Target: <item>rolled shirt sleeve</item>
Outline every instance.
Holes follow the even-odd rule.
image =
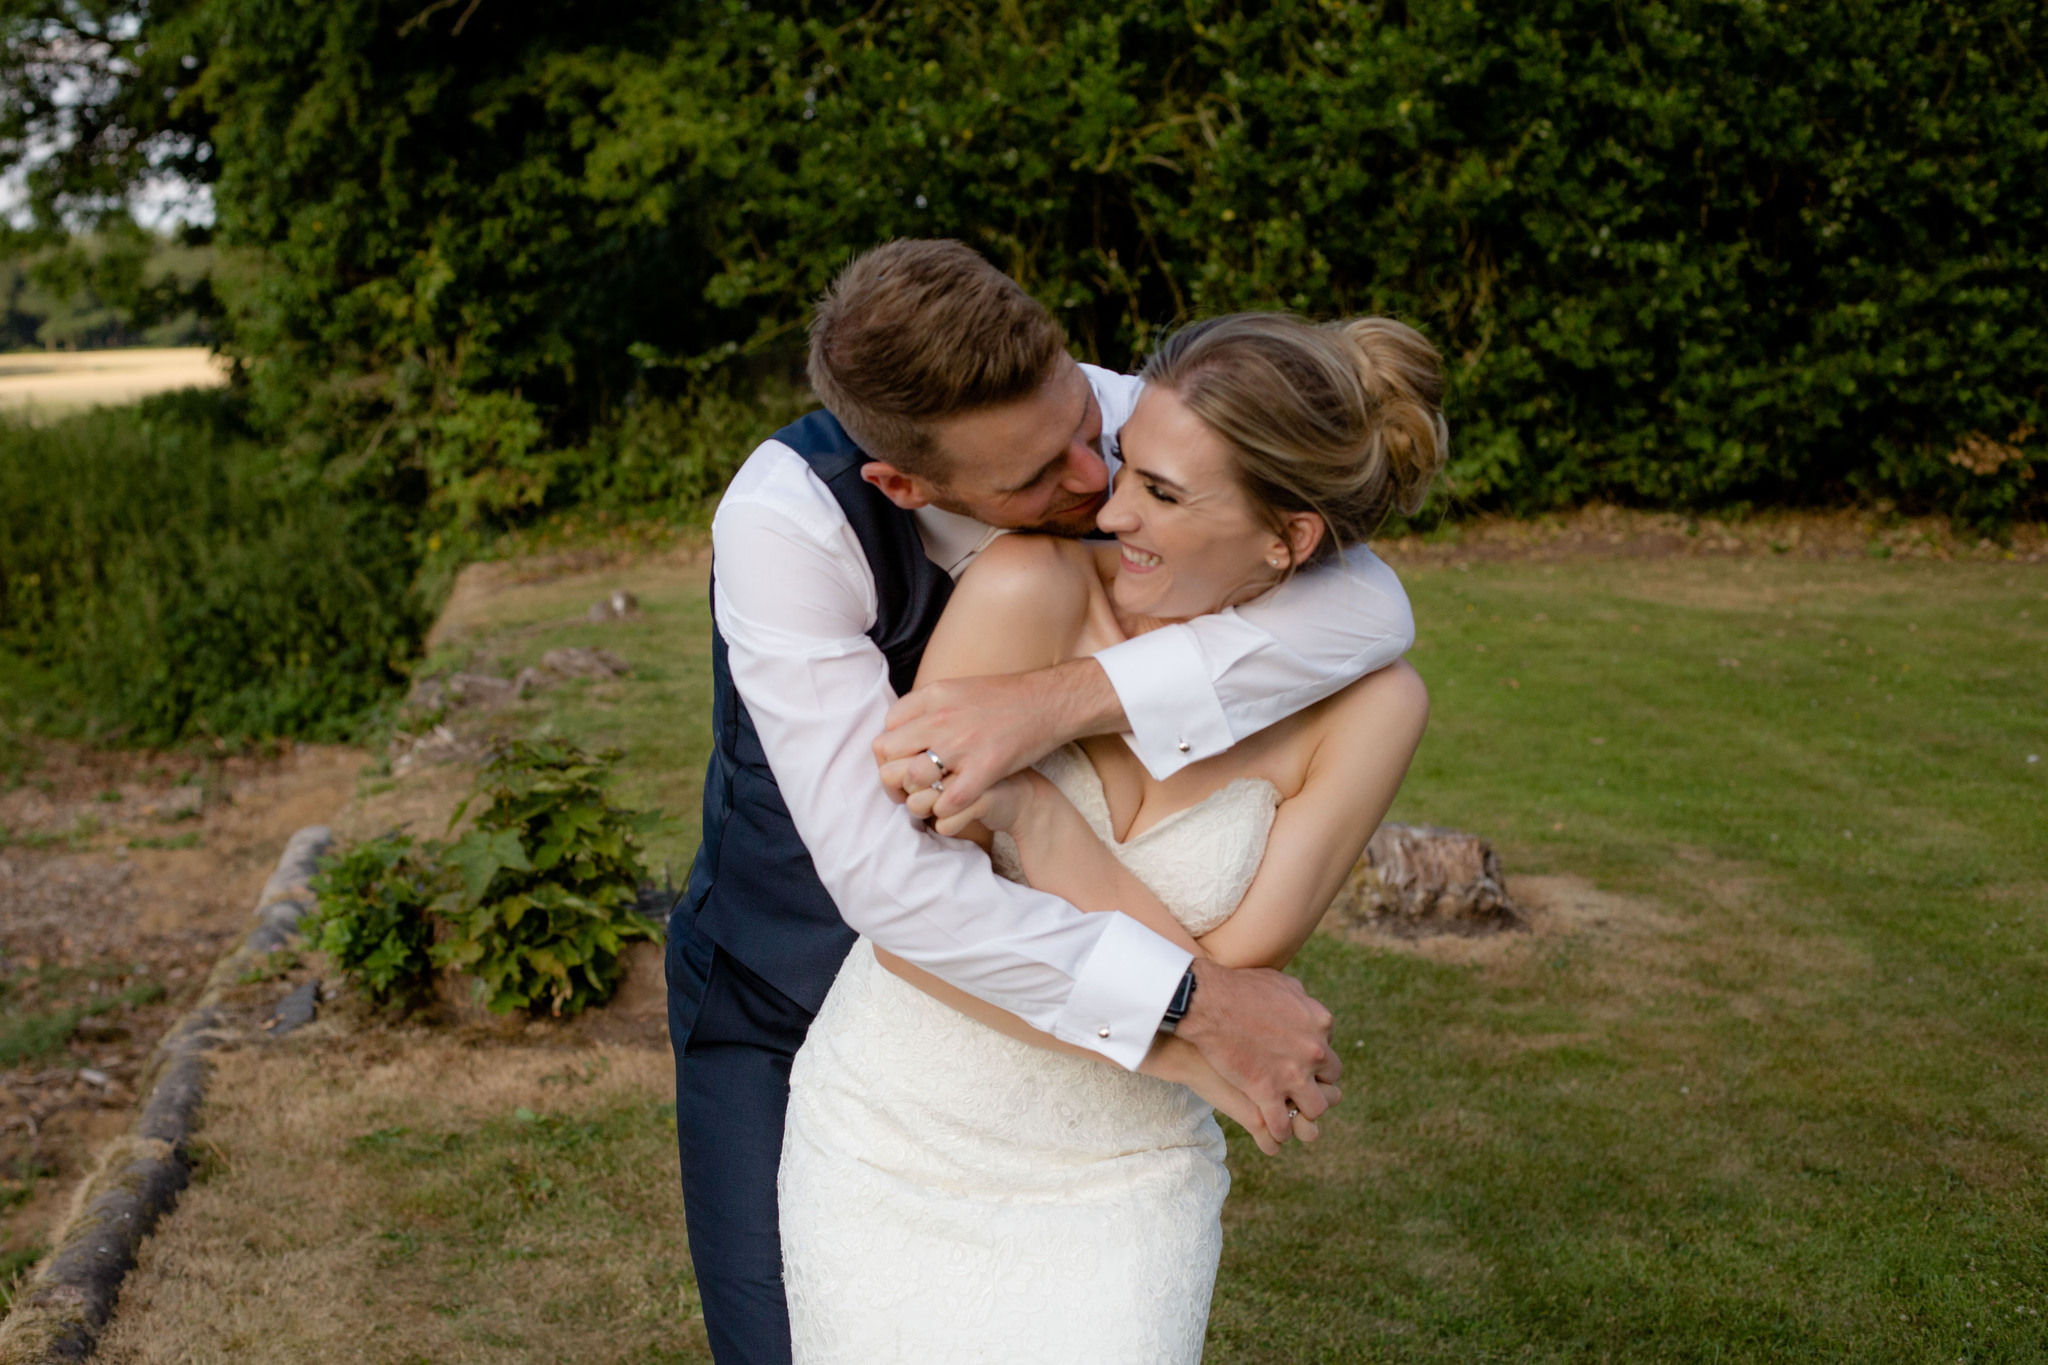
[[[1062,1039],[1134,1069],[1143,1059],[1191,955],[1123,914],[1083,912],[1062,900],[998,878],[979,847],[932,834],[883,793],[870,747],[893,700],[886,660],[866,634],[876,618],[873,574],[835,501],[795,452],[770,442],[751,458],[722,501],[712,527],[716,574],[714,609],[735,686],[744,699],[790,815],[826,890],[851,928],[902,958]]]

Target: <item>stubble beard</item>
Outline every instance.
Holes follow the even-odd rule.
[[[944,493],[936,493],[930,498],[933,506],[1006,530],[1043,534],[1078,540],[1097,531],[1096,517],[1106,499],[1099,499],[1073,511],[1060,513],[1041,522],[1026,524],[1007,523],[990,519],[984,511]]]

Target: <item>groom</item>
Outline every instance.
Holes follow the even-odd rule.
[[[1148,769],[1163,778],[1394,660],[1413,642],[1406,599],[1390,571],[1361,546],[1247,607],[1148,633],[1097,656],[1017,678],[965,680],[904,698],[956,577],[1003,528],[1086,534],[1106,497],[1117,431],[1137,400],[1138,381],[1072,361],[1055,320],[1012,281],[956,241],[895,241],[853,261],[820,302],[811,333],[810,382],[826,406],[764,441],[734,479],[713,521],[714,743],[705,786],[702,846],[667,935],[670,1025],[677,1063],[679,1144],[690,1244],[712,1349],[720,1365],[789,1361],[775,1190],[791,1061],[857,934],[1063,1040],[1136,1068],[1162,1029],[1176,1031],[1258,1104],[1276,1138],[1328,1107],[1316,1082],[1337,1080],[1329,1014],[1286,975],[1200,961],[1121,913],[1085,914],[1062,900],[998,879],[978,848],[929,834],[884,793],[877,759],[919,770],[914,787],[943,778],[949,807],[1075,737],[1124,731]]]

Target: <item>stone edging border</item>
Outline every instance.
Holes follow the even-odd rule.
[[[333,841],[327,826],[308,826],[293,834],[259,899],[253,927],[211,970],[199,1000],[159,1041],[141,1083],[147,1097],[127,1133],[107,1144],[93,1170],[80,1184],[52,1248],[0,1327],[0,1365],[39,1365],[90,1358],[143,1242],[188,1183],[191,1166],[184,1147],[207,1082],[210,1053],[226,1039],[220,1005],[225,992],[273,951],[290,943],[314,900],[308,888],[318,860]]]

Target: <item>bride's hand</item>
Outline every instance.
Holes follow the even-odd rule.
[[[1266,1156],[1279,1154],[1285,1137],[1276,1138],[1266,1124],[1260,1108],[1242,1091],[1224,1079],[1192,1044],[1170,1035],[1161,1034],[1139,1070],[1145,1074],[1182,1084],[1244,1128]],[[1318,1124],[1295,1114],[1290,1135],[1303,1143],[1313,1142],[1321,1135]],[[1342,1094],[1337,1086],[1318,1082],[1328,1103],[1335,1104]]]
[[[1028,817],[1038,793],[1038,785],[1046,780],[1029,770],[1004,779],[990,786],[967,808],[939,819],[932,825],[936,832],[947,837],[961,837],[970,826],[977,823],[989,830],[1014,831]],[[914,816],[928,820],[939,797],[939,790],[929,788],[908,794],[906,805]]]

